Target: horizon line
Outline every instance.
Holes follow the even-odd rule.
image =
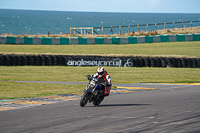
[[[156,13],[160,14],[158,13],[163,14],[168,14],[166,13],[172,14],[176,14],[174,13],[179,14],[200,14],[200,13],[197,13],[193,12],[189,13],[181,12],[182,13],[178,12],[116,12],[112,11],[114,12],[109,11],[111,12],[107,11],[73,11],[59,10],[55,10],[41,9],[18,9],[4,8],[0,8],[0,10],[24,10],[28,11],[26,10],[31,11],[53,11],[68,12],[80,12],[95,13]]]

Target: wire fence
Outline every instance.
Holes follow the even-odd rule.
[[[106,34],[121,34],[133,32],[146,31],[146,32],[151,31],[164,30],[169,29],[182,28],[182,29],[190,27],[195,27],[199,26],[200,28],[200,20],[197,20],[193,21],[188,21],[170,22],[161,23],[147,24],[130,25],[126,26],[118,26],[100,27],[70,27],[70,34],[79,34],[83,35]]]

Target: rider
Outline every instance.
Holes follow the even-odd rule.
[[[103,67],[99,67],[97,70],[97,73],[96,73],[92,76],[99,79],[97,80],[101,83],[106,82],[105,90],[104,95],[107,96],[110,94],[111,84],[112,86],[111,82],[111,78],[109,74],[108,75],[107,71],[105,71]]]

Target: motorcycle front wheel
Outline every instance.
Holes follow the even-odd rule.
[[[80,106],[83,107],[87,104],[89,98],[88,97],[88,92],[85,92],[81,98],[80,102]]]

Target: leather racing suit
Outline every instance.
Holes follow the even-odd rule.
[[[101,83],[105,82],[106,84],[105,88],[105,92],[104,95],[107,96],[110,94],[110,90],[112,85],[111,82],[111,78],[109,74],[105,71],[103,75],[101,77],[97,74],[99,73],[95,73],[93,76],[93,77],[98,78],[99,83]]]

